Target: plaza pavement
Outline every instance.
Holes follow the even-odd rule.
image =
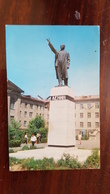
[[[15,157],[21,159],[31,158],[33,157],[35,159],[43,159],[44,157],[49,158],[53,157],[55,161],[58,161],[63,155],[64,154],[70,154],[70,156],[73,156],[78,159],[78,161],[83,163],[92,152],[92,148],[100,148],[100,136],[99,134],[96,138],[96,139],[87,140],[83,140],[81,141],[81,145],[78,145],[78,141],[76,141],[76,147],[70,148],[50,147],[49,148],[47,144],[37,144],[36,146],[41,149],[28,150],[24,151],[18,151],[15,153],[10,153],[9,156],[11,157]],[[22,148],[24,145],[24,144],[20,147]],[[29,144],[28,146],[30,146]],[[19,147],[18,149],[20,149]]]

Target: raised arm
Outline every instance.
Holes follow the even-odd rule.
[[[53,46],[50,41],[50,39],[46,39],[48,42],[48,44],[50,48],[52,51],[52,53],[53,51],[55,55],[57,52],[55,48]]]

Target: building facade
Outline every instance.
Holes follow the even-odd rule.
[[[76,133],[78,134],[80,130],[82,133],[82,134],[86,132],[88,134],[90,133],[88,132],[100,131],[100,119],[99,102],[99,96],[95,96],[96,95],[92,96],[83,96],[75,97],[75,121]]]
[[[24,91],[22,90],[9,80],[7,82],[8,103],[8,122],[9,122],[13,119],[21,123],[21,129],[26,129],[31,119],[37,117],[35,116],[40,116],[44,119],[45,123],[45,124],[48,128],[49,120],[49,100],[46,100],[34,98],[29,95],[23,95]]]
[[[8,120],[9,122],[13,119],[21,123],[21,129],[26,129],[31,119],[36,117],[37,116],[41,116],[44,120],[47,127],[49,126],[49,108],[50,102],[49,104],[49,99],[43,100],[45,99],[40,99],[34,98],[29,95],[23,95],[24,91],[17,86],[9,80],[7,82],[8,106]],[[76,136],[81,130],[82,136],[85,132],[88,136],[89,132],[100,131],[100,120],[99,101],[99,96],[83,96],[75,97],[75,120]]]

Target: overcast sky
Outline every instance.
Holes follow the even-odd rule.
[[[69,52],[70,56],[70,67],[68,71],[69,79],[69,86],[74,90],[75,96],[86,95],[99,95],[99,86],[100,58],[99,54],[100,52],[100,48],[99,27],[95,26],[49,26],[15,25],[6,25],[6,50],[7,72],[7,78],[23,90],[27,94],[36,97],[39,95],[46,99],[50,94],[50,89],[58,85],[58,81],[56,77],[54,65],[54,61],[55,55],[50,49],[47,42],[46,38],[50,38],[51,42],[58,51],[61,44],[65,44],[65,50]]]

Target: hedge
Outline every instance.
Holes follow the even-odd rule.
[[[10,140],[9,143],[9,147],[19,147],[21,144],[21,140]]]

